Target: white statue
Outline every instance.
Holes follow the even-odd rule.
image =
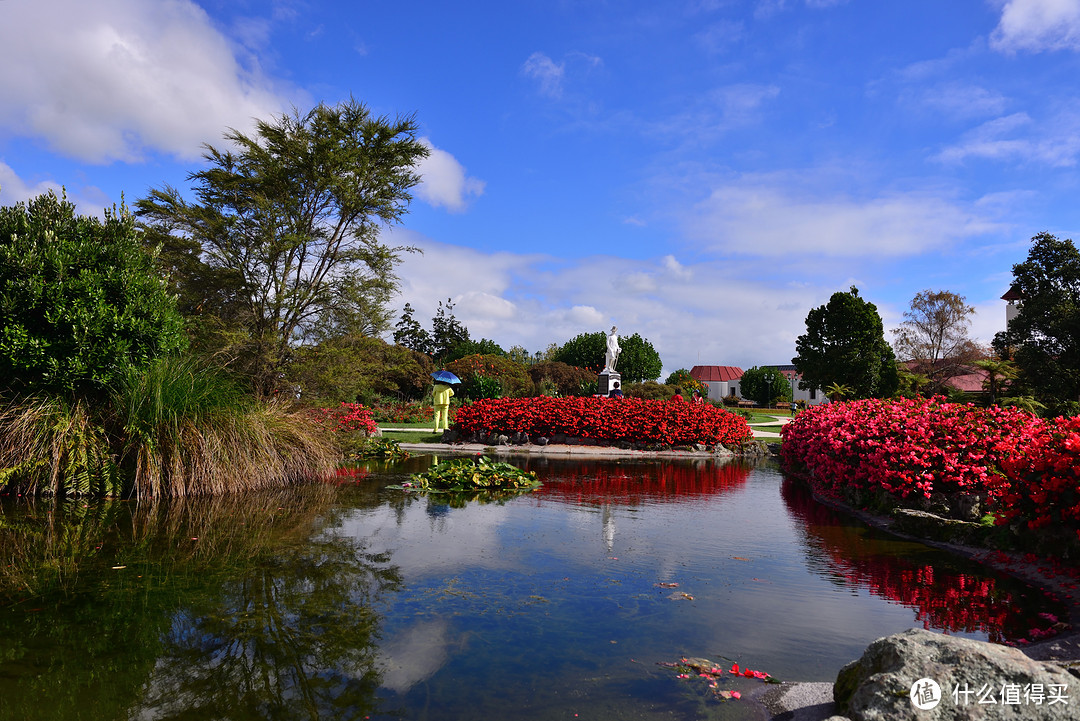
[[[615,372],[617,360],[621,350],[618,341],[617,328],[613,326],[606,340],[606,347],[604,371]]]

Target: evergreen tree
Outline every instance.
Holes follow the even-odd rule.
[[[432,342],[430,334],[413,317],[414,310],[410,304],[406,302],[400,319],[396,325],[396,330],[393,337],[395,344],[423,353],[430,354]]]
[[[895,393],[899,383],[895,355],[885,339],[882,321],[875,305],[861,298],[856,287],[852,286],[849,292],[837,292],[832,295],[828,304],[811,310],[805,320],[807,331],[796,340],[797,355],[791,360],[801,376],[800,388],[826,388],[833,384],[849,387],[853,398],[888,397]]]

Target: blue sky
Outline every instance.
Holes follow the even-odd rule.
[[[474,335],[533,350],[614,325],[652,340],[668,371],[697,364],[754,365],[789,362],[808,311],[853,284],[878,307],[888,329],[897,326],[913,295],[926,288],[960,293],[977,309],[971,335],[988,342],[1005,321],[1002,294],[1035,233],[1045,230],[1080,241],[1080,0],[974,0],[878,2],[867,0],[745,0],[392,3],[279,0],[0,0],[0,203],[8,205],[61,185],[87,214],[167,183],[187,189],[186,175],[201,166],[201,143],[221,144],[222,132],[289,110],[356,97],[379,115],[414,114],[431,152],[409,216],[384,234],[387,242],[421,247],[401,265],[402,295],[426,322],[446,297]]]

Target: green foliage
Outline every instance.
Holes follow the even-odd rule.
[[[407,487],[421,491],[464,492],[470,491],[511,490],[532,491],[541,485],[534,471],[523,471],[508,463],[493,461],[484,456],[479,456],[474,459],[466,458],[440,462],[425,472],[412,474],[412,485]]]
[[[668,376],[664,383],[666,385],[679,387],[687,396],[697,390],[703,397],[708,395],[708,386],[704,383],[692,377],[689,370],[683,368],[675,371]]]
[[[410,453],[406,450],[401,448],[398,441],[383,437],[377,438],[368,438],[363,446],[350,456],[357,460],[368,459],[377,459],[393,461],[401,461],[410,458]]]
[[[740,380],[740,385],[742,396],[747,399],[756,401],[760,406],[765,407],[778,402],[790,402],[792,395],[792,389],[791,384],[785,376],[775,368],[755,366],[744,372]]]
[[[325,340],[314,346],[295,349],[285,376],[305,404],[315,407],[334,406],[341,402],[359,402],[370,404],[379,396],[412,399],[420,399],[431,384],[430,374],[435,367],[428,355],[397,345],[391,345],[377,338],[349,336]]]
[[[470,398],[469,393],[484,394],[476,397],[521,396],[528,395],[532,389],[532,382],[525,367],[504,357],[495,355],[470,355],[447,364],[445,368],[459,377],[467,385],[473,389],[466,388],[460,392]],[[495,387],[491,381],[498,382],[499,388]],[[481,379],[491,380],[473,380],[474,375]]]
[[[400,319],[396,325],[396,330],[393,337],[395,344],[422,353],[430,354],[432,350],[432,340],[430,335],[413,316],[414,310],[410,304],[406,302]]]
[[[550,395],[571,396],[590,395],[595,392],[597,381],[597,375],[585,369],[557,361],[539,361],[528,366],[528,372],[533,384],[532,394],[537,395]],[[583,386],[587,389],[583,394]]]
[[[205,158],[209,167],[191,175],[197,201],[189,202],[173,187],[157,189],[135,205],[153,240],[167,245],[174,267],[186,269],[172,281],[185,287],[185,296],[197,300],[202,285],[215,292],[202,298],[202,312],[218,319],[229,351],[263,394],[277,389],[297,338],[313,341],[350,335],[379,335],[390,324],[387,303],[399,285],[395,270],[406,247],[388,247],[379,242],[379,227],[398,221],[407,209],[411,188],[420,181],[414,165],[429,152],[416,138],[417,125],[412,118],[374,118],[362,104],[352,100],[334,107],[320,104],[310,111],[257,122],[253,137],[232,129],[225,136],[231,148],[224,151],[208,146]]]
[[[659,355],[649,341],[636,334],[619,338],[620,354],[615,368],[621,375],[624,383],[637,383],[647,380],[656,380],[661,373],[662,365]],[[606,350],[607,334],[602,331],[581,334],[563,344],[554,354],[552,360],[587,369],[597,374],[603,369]]]
[[[483,338],[477,341],[471,340],[463,341],[454,346],[442,359],[443,363],[448,363],[463,357],[470,355],[484,355],[499,356],[509,358],[509,354],[504,350],[494,341]]]
[[[1035,235],[1026,261],[1013,266],[1014,287],[1022,296],[1017,316],[1009,323],[1006,331],[995,338],[995,348],[1001,357],[1012,357],[1019,370],[1014,395],[1031,395],[1054,415],[1067,413],[1069,404],[1080,398],[1080,253],[1071,240],[1061,240],[1046,232]]]
[[[179,350],[186,344],[182,320],[164,282],[156,275],[153,257],[144,252],[132,219],[125,209],[107,211],[104,219],[76,216],[73,204],[50,193],[23,204],[0,208],[0,389],[28,395],[39,391],[99,397],[131,368],[142,367],[158,355]]]
[[[801,376],[800,388],[824,388],[833,383],[850,386],[854,398],[889,397],[897,391],[898,381],[895,356],[884,337],[883,325],[875,305],[864,300],[858,295],[858,289],[852,286],[849,292],[837,292],[832,295],[828,304],[811,310],[806,319],[807,332],[799,336],[796,342],[797,355],[792,360]]]
[[[461,393],[463,397],[472,400],[476,400],[501,397],[503,393],[503,386],[499,379],[493,376],[487,375],[474,371],[461,386]]]
[[[468,329],[456,319],[453,313],[454,305],[448,297],[445,305],[439,300],[437,314],[432,320],[432,336],[431,353],[439,364],[445,364],[450,353],[454,349],[470,340]]]
[[[624,396],[649,400],[668,400],[672,398],[678,390],[677,387],[659,383],[654,380],[638,383],[629,383],[622,386]]]

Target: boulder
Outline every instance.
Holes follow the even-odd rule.
[[[939,634],[919,629],[909,630],[873,641],[860,659],[845,666],[838,675],[833,691],[837,711],[856,721],[942,720],[1045,720],[1080,719],[1080,682],[1062,666],[1029,658],[1015,648]],[[925,679],[935,682],[940,690],[936,690]]]

